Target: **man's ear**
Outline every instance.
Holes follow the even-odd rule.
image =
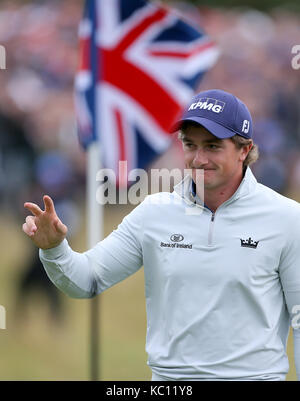
[[[253,142],[250,143],[250,144],[243,146],[243,152],[241,154],[241,158],[240,160],[244,162],[253,146]]]

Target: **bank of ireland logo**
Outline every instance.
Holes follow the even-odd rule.
[[[166,243],[162,241],[161,240],[160,247],[166,248],[177,249],[175,248],[188,249],[192,249],[193,245],[191,244],[182,243],[183,239],[184,241],[184,236],[181,234],[172,234],[169,238],[171,242],[168,242]]]
[[[170,240],[173,242],[179,242],[183,241],[184,238],[183,235],[179,234],[173,234],[172,236],[171,234]]]

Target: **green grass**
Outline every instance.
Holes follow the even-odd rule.
[[[26,306],[24,314],[17,313],[16,299],[17,284],[24,267],[24,261],[30,257],[28,240],[22,232],[20,225],[8,216],[1,216],[0,234],[1,238],[0,304],[6,307],[6,330],[0,330],[0,347],[1,351],[0,368],[0,380],[90,380],[90,317],[91,301],[71,299],[61,293],[64,310],[63,320],[59,322],[53,320],[44,294],[36,292]],[[100,328],[98,357],[101,380],[150,380],[152,374],[146,363],[147,357],[145,349],[146,324],[143,269],[137,273],[99,296],[98,295]],[[113,229],[131,209],[125,206],[121,208],[107,208],[105,214],[105,236]],[[74,249],[82,252],[85,248],[85,232],[83,219],[82,223],[83,233],[72,239],[71,243]],[[292,338],[290,337],[288,349],[291,367],[287,380],[296,380],[292,351]]]
[[[74,300],[60,293],[63,304],[64,316],[62,321],[57,322],[52,318],[47,300],[42,292],[34,292],[21,313],[17,309],[17,285],[25,266],[25,262],[30,256],[30,241],[21,231],[21,225],[8,216],[2,215],[0,231],[1,239],[0,302],[6,309],[6,330],[0,330],[0,347],[1,351],[0,380],[90,380],[90,322],[91,300]],[[104,380],[150,380],[152,374],[146,363],[145,343],[146,327],[143,269],[138,273],[98,297],[100,330],[99,341],[99,379]],[[105,234],[109,233],[131,209],[106,210]],[[79,251],[86,249],[84,218],[82,222],[83,232],[71,241],[73,248]]]

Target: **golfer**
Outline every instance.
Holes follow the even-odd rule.
[[[258,183],[249,166],[258,158],[258,150],[252,139],[252,118],[244,103],[232,94],[219,90],[209,90],[198,94],[190,103],[176,127],[182,141],[186,168],[193,172],[176,186],[172,193],[165,192],[149,196],[127,216],[115,231],[87,252],[77,253],[71,249],[66,238],[67,228],[56,214],[54,204],[49,196],[44,196],[45,211],[31,202],[24,205],[33,215],[26,218],[23,230],[40,249],[40,258],[49,277],[56,286],[71,297],[80,298],[93,297],[128,277],[144,266],[147,316],[147,330],[146,349],[153,380],[285,380],[289,367],[286,349],[289,327],[293,328],[295,362],[299,380],[300,376],[300,204]]]

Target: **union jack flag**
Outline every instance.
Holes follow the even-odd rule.
[[[80,49],[80,67],[75,81],[76,105],[80,142],[86,148],[93,140],[99,140],[102,165],[115,171],[117,176],[119,161],[127,161],[128,170],[136,168],[144,168],[168,148],[171,142],[170,128],[192,95],[202,76],[215,62],[218,56],[217,46],[204,32],[185,22],[173,11],[155,3],[143,0],[86,0],[85,13],[79,27]]]

